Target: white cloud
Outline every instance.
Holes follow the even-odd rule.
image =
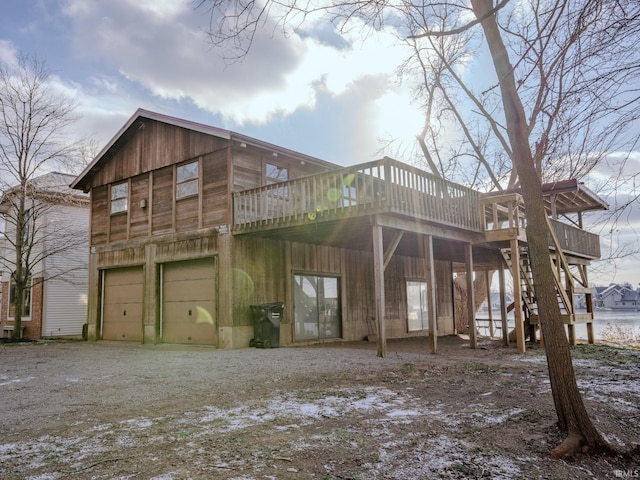
[[[201,28],[208,22],[207,10],[193,10],[191,2],[120,0],[90,3],[80,0],[68,0],[65,12],[72,20],[76,51],[80,56],[102,58],[125,79],[144,88],[159,98],[191,102],[201,109],[218,114],[238,125],[249,123],[267,123],[277,115],[289,115],[301,108],[312,109],[316,106],[318,85],[335,97],[352,91],[356,82],[380,75],[392,76],[394,67],[403,56],[393,32],[377,32],[362,42],[360,31],[340,40],[327,24],[307,24],[308,28],[286,39],[277,32],[259,31],[249,54],[241,63],[226,65],[219,52],[207,42]],[[379,103],[378,108],[394,108],[407,102],[403,92],[397,91],[393,102]],[[114,81],[102,85],[113,92]],[[393,82],[387,82],[385,88],[392,90],[396,88]],[[379,92],[371,101],[383,96],[385,92]],[[100,85],[93,77],[94,86]],[[381,113],[380,118],[390,118]]]
[[[9,65],[17,65],[18,61],[18,52],[14,45],[9,41],[0,39],[0,62]]]

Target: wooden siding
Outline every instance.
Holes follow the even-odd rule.
[[[107,185],[92,189],[92,199],[91,245],[103,245],[113,242],[172,233],[188,232],[228,224],[230,219],[227,172],[227,158],[226,149],[200,157],[200,182],[198,195],[178,200],[175,199],[175,165],[164,167],[156,171],[131,178],[128,211],[111,216]]]
[[[112,183],[163,168],[187,159],[194,158],[224,148],[227,144],[227,140],[195,131],[182,128],[148,119],[142,119],[131,126],[130,131],[120,139],[113,148],[115,152],[90,179],[89,187],[93,188]]]
[[[169,262],[173,260],[188,260],[200,258],[204,256],[210,256],[218,252],[218,236],[205,236],[187,240],[179,240],[171,242],[157,244],[156,247],[155,257],[158,262]]]
[[[174,182],[174,174],[173,167],[169,166],[153,172],[152,215],[152,232],[156,234],[161,233],[165,233],[173,231]]]
[[[129,207],[130,211],[130,217],[129,238],[138,238],[147,236],[149,233],[149,195],[150,181],[148,173],[132,178],[131,182],[130,203]]]
[[[280,301],[286,301],[286,282],[289,276],[286,272],[285,247],[285,242],[257,238],[253,239],[246,238],[234,240],[233,259],[234,268],[231,273],[233,304],[233,319],[234,325],[252,325],[249,305],[258,304]],[[285,312],[285,322],[290,320],[289,312]]]
[[[207,227],[225,224],[226,225],[230,223],[230,204],[228,188],[229,184],[227,173],[227,152],[225,151],[214,152],[203,157],[202,180],[202,218],[203,226]]]
[[[239,149],[234,152],[233,159],[234,191],[249,189],[261,185],[262,173],[262,165],[260,153],[257,151]]]
[[[99,245],[108,243],[109,216],[108,186],[107,185],[95,188],[91,191],[91,234],[90,241],[91,245]]]
[[[265,175],[266,165],[269,164],[287,169],[290,180],[320,173],[328,171],[326,167],[320,166],[296,157],[279,154],[275,156],[270,152],[248,146],[244,148],[236,146],[233,150],[234,179],[233,188],[234,191],[239,191],[266,185],[267,181]]]
[[[249,305],[282,301],[287,307],[281,327],[284,331],[281,338],[285,344],[292,341],[289,329],[293,320],[293,298],[287,298],[287,282],[292,282],[292,274],[301,273],[340,277],[342,288],[342,338],[346,340],[360,340],[372,332],[372,320],[375,316],[375,303],[373,283],[373,259],[372,252],[256,238],[234,237],[234,268],[232,273],[233,309],[234,325],[252,325]],[[406,297],[406,280],[425,280],[424,258],[394,256],[385,273],[385,287],[389,337],[404,337],[410,335],[407,330]],[[438,303],[437,308],[440,333],[452,333],[453,313],[450,262],[436,260]]]
[[[199,208],[199,200],[198,195],[186,198],[176,200],[175,205],[175,230],[181,232],[192,230],[199,228],[200,209]]]
[[[125,212],[110,215],[109,230],[109,241],[113,242],[114,241],[124,240],[128,239],[128,214],[129,213]]]

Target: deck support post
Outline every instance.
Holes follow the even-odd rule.
[[[374,275],[374,285],[377,327],[377,355],[382,358],[386,357],[386,333],[385,310],[384,262],[384,250],[382,228],[379,224],[376,216],[374,216],[372,224]]]
[[[486,293],[488,310],[489,331],[489,335],[492,339],[494,336],[494,325],[492,305],[490,274],[489,270],[485,270],[484,274],[485,276]]]
[[[475,349],[477,346],[477,337],[475,311],[475,306],[473,272],[474,269],[473,264],[473,259],[472,244],[468,242],[465,246],[465,262],[467,291],[467,309],[469,321],[470,348]]]
[[[508,347],[509,341],[509,337],[507,315],[507,309],[505,287],[506,286],[504,269],[502,265],[498,272],[499,274],[499,285],[500,307],[501,322],[502,328],[503,345]]]
[[[437,323],[436,300],[436,284],[434,263],[433,238],[430,234],[424,237],[424,248],[425,268],[427,288],[427,310],[429,329],[429,351],[433,354],[437,354]]]
[[[520,272],[520,263],[518,243],[518,239],[513,239],[510,241],[511,255],[512,271],[514,295],[514,309],[515,327],[517,348],[519,353],[524,353],[526,349],[524,333],[523,313],[522,304],[522,294]]]

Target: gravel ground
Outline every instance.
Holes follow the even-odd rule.
[[[473,351],[462,338],[439,338],[439,354],[429,355],[425,338],[389,342],[387,359],[377,358],[375,345],[366,342],[336,343],[306,347],[225,351],[204,347],[132,344],[116,342],[61,342],[0,345],[0,478],[38,480],[77,479],[200,479],[217,478],[238,480],[277,479],[425,479],[616,478],[628,474],[640,476],[639,427],[640,404],[639,351],[586,346],[573,350],[581,389],[596,425],[624,455],[609,457],[583,457],[569,462],[548,460],[549,451],[562,440],[557,431],[543,351],[535,348],[520,356],[513,347],[502,348],[498,342],[486,342]]]
[[[267,396],[296,380],[329,373],[336,374],[348,372],[356,377],[363,372],[372,373],[379,369],[396,368],[408,363],[424,359],[426,350],[419,354],[420,345],[390,350],[386,359],[377,358],[375,345],[364,342],[341,346],[298,348],[221,350],[207,347],[164,345],[144,345],[122,342],[85,342],[55,343],[0,345],[0,400],[2,407],[0,426],[5,441],[22,437],[28,432],[33,434],[88,417],[107,420],[116,412],[123,417],[164,413],[213,402],[221,405],[237,398]]]

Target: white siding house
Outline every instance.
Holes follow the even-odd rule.
[[[32,286],[27,307],[22,322],[24,329],[23,338],[78,337],[82,335],[87,313],[89,200],[88,195],[69,189],[68,185],[74,180],[75,176],[52,172],[34,179],[36,198],[33,204],[38,213],[31,228],[37,233],[31,258],[37,258],[32,270]],[[11,288],[12,254],[11,247],[7,245],[2,276],[2,310],[0,316],[4,336],[8,334],[13,325],[12,293]],[[11,221],[6,221],[6,234],[9,244],[12,237]],[[12,213],[5,204],[6,194],[3,198],[3,213],[6,217]]]

